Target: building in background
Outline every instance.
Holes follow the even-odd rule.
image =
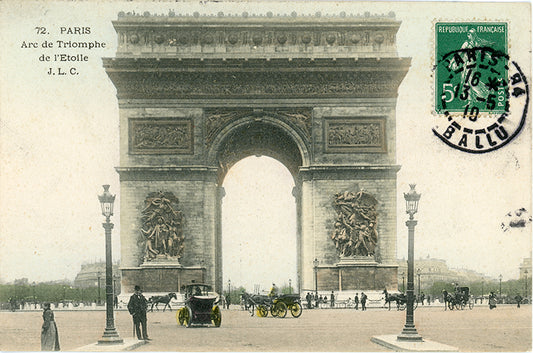
[[[94,287],[98,287],[105,288],[106,263],[103,261],[87,264],[83,264],[80,271],[77,275],[74,281],[74,287],[83,288]],[[113,286],[114,290],[117,295],[121,293],[121,272],[119,268],[119,264],[115,263],[113,266]]]
[[[520,280],[533,277],[532,276],[532,257],[528,257],[530,258],[524,258],[522,262],[519,267],[519,278]]]
[[[495,279],[472,270],[464,269],[449,269],[446,260],[430,258],[429,256],[425,258],[420,258],[415,260],[415,286],[417,289],[418,283],[418,273],[420,273],[420,281],[422,289],[431,287],[435,282],[456,283],[461,284],[459,285],[480,281],[494,281]],[[407,281],[407,262],[404,258],[398,261],[398,289],[402,291],[404,281]]]

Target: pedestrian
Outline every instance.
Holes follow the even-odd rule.
[[[362,311],[366,311],[366,305],[367,297],[365,293],[363,292],[361,292],[361,307]]]
[[[427,304],[430,305],[431,305],[430,295],[427,295]]]
[[[309,291],[306,296],[307,308],[310,309],[311,309],[311,298],[312,296]]]
[[[354,298],[354,302],[355,310],[358,310],[359,304],[359,298],[357,293],[356,293]]]
[[[148,303],[146,299],[143,295],[140,286],[136,285],[134,288],[134,294],[131,296],[127,306],[129,312],[132,316],[135,329],[138,340],[152,340],[148,337],[147,330],[147,315],[146,317],[147,305]],[[142,335],[140,327],[142,324]]]
[[[423,304],[424,306],[425,296],[425,295],[422,291],[420,298],[422,306]]]
[[[228,310],[230,309],[231,299],[230,301],[230,296],[229,293],[226,299],[226,303],[227,309]]]
[[[442,291],[443,295],[443,299],[444,303],[445,311],[447,310],[448,292],[445,290],[447,289],[443,289]]]
[[[41,351],[59,351],[60,349],[57,326],[54,319],[54,314],[50,307],[50,303],[47,302],[43,304],[43,322],[41,334]]]
[[[334,291],[331,291],[330,298],[330,307],[333,308],[335,307],[335,300]]]
[[[516,302],[517,300],[517,308],[520,308],[520,305],[523,298],[518,294],[515,297]]]
[[[115,309],[118,309],[118,296],[115,295],[114,298],[114,303]]]
[[[491,310],[495,308],[496,308],[496,295],[491,291],[489,295],[489,307]]]

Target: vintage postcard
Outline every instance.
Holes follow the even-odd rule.
[[[73,351],[532,351],[531,287],[532,265],[531,3],[525,2],[190,1],[4,1],[0,6],[0,351],[68,350]]]

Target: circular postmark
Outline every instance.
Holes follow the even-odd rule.
[[[510,142],[521,132],[527,117],[529,101],[529,88],[526,77],[516,62],[510,60],[507,54],[488,47],[475,47],[451,51],[441,57],[436,66],[441,78],[439,90],[435,92],[441,96],[437,98],[438,125],[433,128],[434,134],[442,141],[451,147],[467,153],[485,153],[501,148]]]

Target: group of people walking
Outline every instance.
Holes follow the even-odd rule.
[[[328,300],[328,295],[318,295],[318,293],[313,294],[309,292],[306,295],[306,306],[308,309],[317,308],[321,308],[328,307],[328,301],[330,308],[336,308],[336,296],[332,290]],[[361,304],[361,310],[366,310],[366,304],[368,299],[367,295],[362,291],[360,295],[356,292],[354,299],[348,298],[345,303],[347,307],[352,307],[356,310],[359,310],[359,304]]]

